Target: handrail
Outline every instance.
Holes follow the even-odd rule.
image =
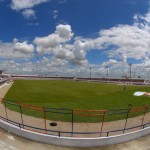
[[[46,130],[44,128],[40,128],[32,126],[31,126],[24,124],[19,123],[11,120],[9,119],[3,118],[5,117],[0,116],[0,120],[1,119],[20,128],[21,128],[25,129],[25,127],[32,128],[32,129],[36,129],[44,131]],[[102,133],[103,134],[107,134],[107,137],[109,133],[117,132],[125,130],[123,129],[117,129],[119,130],[114,130],[99,132],[73,132],[73,134],[98,134]],[[138,125],[133,127],[127,128],[126,127],[125,131],[141,127],[145,128],[146,125],[149,125],[150,127],[150,122],[146,123],[142,125]],[[51,132],[59,133],[72,134],[72,132],[63,131],[57,130],[51,130],[47,129],[46,131]],[[30,130],[34,132],[36,132],[38,131]],[[31,131],[28,129],[25,130],[27,130]],[[48,134],[51,135],[53,134]],[[40,131],[39,133],[41,133]],[[43,134],[45,134],[44,132]]]
[[[150,109],[150,106],[139,106],[128,108],[121,109],[115,110],[80,110],[74,109],[76,110],[66,109],[50,108],[28,104],[21,103],[7,100],[5,99],[1,99],[1,103],[5,103],[4,104],[5,117],[0,116],[0,119],[4,120],[4,121],[19,127],[20,129],[22,128],[36,132],[42,133],[44,134],[48,134],[53,135],[48,132],[55,133],[57,133],[58,136],[61,136],[61,134],[67,134],[71,136],[76,135],[84,135],[82,134],[89,135],[94,135],[99,134],[100,138],[102,134],[106,134],[106,136],[109,136],[110,133],[113,133],[122,132],[122,134],[126,133],[124,132],[130,130],[137,128],[143,129],[144,128],[147,126],[150,126],[150,122],[144,122],[144,120],[146,117],[146,111],[147,113]],[[98,123],[101,123],[100,128],[98,132],[75,132],[74,129],[75,124],[74,117],[77,116],[83,116],[81,117],[87,116],[91,116],[89,117],[95,116],[99,116],[100,119]],[[50,112],[51,113],[56,113],[66,115],[70,115],[71,119],[71,126],[70,131],[64,131],[64,129],[60,130],[53,130],[47,129],[47,118],[46,114]],[[39,111],[39,112],[43,113],[44,124],[43,125],[44,128],[37,127],[25,124],[24,121],[24,119],[22,113],[22,109],[25,108],[29,110]],[[106,116],[119,115],[121,114],[126,114],[125,122],[123,125],[125,126],[120,129],[115,130],[110,130],[104,131],[104,127],[105,123],[104,121]],[[8,113],[7,106],[8,104],[19,108],[20,112],[20,115],[21,123],[15,121],[11,119]],[[127,127],[128,120],[130,112],[131,114],[136,113],[138,112],[142,113],[142,118],[139,124],[131,127]]]

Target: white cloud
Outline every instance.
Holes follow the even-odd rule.
[[[13,54],[13,48],[14,44],[12,43],[2,43],[1,41],[0,46],[0,57],[3,58],[12,58],[13,56],[16,57],[17,57],[17,56]]]
[[[74,64],[87,64],[88,61],[87,61],[85,57],[86,57],[87,52],[93,48],[93,46],[92,42],[88,41],[83,42],[79,40],[78,40],[74,42],[73,47],[73,54],[74,56],[72,60],[70,61]]]
[[[14,44],[14,51],[19,51],[21,53],[28,54],[32,54],[34,51],[34,46],[31,44],[27,44],[27,42],[23,42],[23,43],[18,42]]]
[[[22,12],[23,16],[27,19],[36,19],[36,14],[34,10],[30,9],[27,9]]]
[[[110,65],[109,72],[115,75],[119,74],[124,75],[128,75],[129,65],[128,67],[129,60],[137,60],[138,63],[132,66],[134,70],[134,68],[139,67],[143,68],[149,66],[150,62],[150,12],[146,13],[148,14],[142,15],[136,14],[133,16],[134,21],[132,25],[117,25],[106,30],[100,30],[98,37],[92,38],[75,37],[70,25],[68,24],[65,25],[61,24],[56,26],[56,30],[48,35],[43,37],[36,37],[33,42],[33,44],[28,44],[27,42],[20,43],[17,39],[10,43],[0,43],[0,57],[7,58],[27,58],[33,56],[34,46],[32,45],[35,44],[37,53],[40,55],[41,60],[35,64],[41,67],[41,71],[49,70],[61,73],[75,74],[77,71],[75,65],[79,65],[78,74],[82,74],[86,75],[90,70],[87,70],[88,66],[88,61],[86,57],[89,51],[98,50],[104,52],[106,56],[106,61],[102,63],[100,70],[97,70],[92,67],[92,71],[95,73],[101,71],[103,76],[107,73],[103,66]],[[19,6],[14,10],[18,10],[25,9],[26,12],[30,8],[31,8],[40,3],[37,3],[33,0],[30,5]],[[26,66],[25,70],[32,70],[33,65],[31,64]],[[142,69],[136,70],[135,71],[137,75]],[[75,68],[70,70],[69,65],[73,66]],[[18,64],[14,64],[18,70],[19,68]],[[54,13],[58,14],[58,10],[55,10]],[[62,69],[58,68],[62,66]]]
[[[56,31],[53,33],[45,37],[36,37],[34,41],[34,42],[37,46],[36,50],[38,53],[38,54],[42,55],[47,53],[48,54],[52,54],[55,58],[66,60],[73,64],[87,64],[88,62],[86,59],[86,55],[88,51],[92,49],[94,46],[92,41],[85,39],[83,40],[82,38],[82,41],[78,39],[73,43],[75,44],[68,44],[68,42],[72,39],[74,34],[72,33],[71,26],[69,25],[63,25],[61,24],[56,26]]]
[[[67,61],[65,60],[60,59],[56,58],[53,57],[50,62],[51,66],[55,66],[53,67],[58,66],[63,66],[67,65]]]
[[[74,58],[73,52],[68,48],[66,47],[68,46],[65,47],[61,45],[60,45],[56,48],[55,48],[53,52],[56,58],[68,60],[70,60]]]
[[[76,59],[73,59],[69,61],[74,65],[80,65],[78,66],[83,65],[87,65],[88,64],[88,60],[85,59],[81,60]]]
[[[71,26],[69,25],[65,25],[61,24],[56,26],[56,32],[55,30],[56,34],[58,34],[61,40],[65,42],[69,41],[73,36],[74,34],[72,32]]]
[[[9,62],[8,60],[6,61],[1,62],[1,64],[0,69],[4,70],[6,72],[14,72],[12,71],[17,72],[17,69],[16,69],[18,65],[18,64],[11,60]],[[10,66],[11,66],[11,67],[10,68]]]
[[[44,62],[42,63],[48,63],[49,61],[49,59],[48,58],[44,56],[42,61]]]
[[[73,35],[71,28],[71,26],[69,25],[58,25],[57,27],[56,25],[56,31],[54,33],[47,35],[49,36],[41,37],[37,37],[34,39],[34,43],[38,46],[37,47],[36,49],[39,54],[51,53],[53,51],[63,43],[68,42],[71,38]]]
[[[106,30],[101,30],[98,38],[92,40],[93,44],[94,42],[94,47],[98,49],[109,49],[110,45],[112,48],[108,52],[109,57],[122,57],[123,55],[127,58],[124,58],[124,63],[129,58],[140,60],[144,58],[148,55],[150,54],[150,27],[148,23],[142,25],[141,27],[141,21],[140,23],[136,22],[136,24],[130,25],[119,25]],[[148,16],[148,15],[149,14],[145,15]]]
[[[150,23],[150,11],[149,9],[148,13],[144,14],[146,15],[135,14],[133,17],[133,18],[135,22],[135,23],[139,24],[140,23],[144,25],[147,25],[145,24]]]
[[[11,9],[14,10],[18,11],[22,10],[22,12],[21,12],[23,16],[27,19],[36,19],[36,15],[35,10],[31,9],[32,8],[33,8],[38,5],[44,3],[51,1],[52,0],[12,0],[11,4],[10,5]]]
[[[58,15],[59,11],[58,13],[58,10],[53,10],[53,19],[57,19]]]
[[[37,48],[36,49],[39,54],[51,53],[54,48],[59,44],[60,40],[59,36],[56,34],[51,34],[45,37],[36,37],[34,41],[34,42],[37,46]]]
[[[111,66],[115,64],[115,65],[120,63],[118,61],[114,59],[109,59],[111,60],[106,61],[100,65],[103,67],[110,66]]]
[[[122,56],[121,56],[123,64],[127,64],[127,58],[126,54],[122,54]]]
[[[27,44],[26,42],[20,43],[19,44],[18,39],[14,39],[13,42],[9,43],[0,42],[0,60],[1,58],[6,59],[14,59],[12,60],[21,59],[26,60],[32,57],[33,57],[34,46],[31,44]]]
[[[51,0],[12,0],[11,4],[11,8],[14,10],[20,10],[24,9],[33,8],[33,7],[42,3],[44,3],[49,1]]]
[[[86,51],[90,50],[94,47],[93,42],[89,41],[91,40],[87,41],[89,40],[82,42],[84,41],[78,40],[77,39],[74,43],[74,46],[76,50],[82,50]]]

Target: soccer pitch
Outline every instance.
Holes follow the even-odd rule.
[[[73,109],[102,110],[111,110],[123,108],[128,108],[129,106],[128,105],[132,106],[132,107],[144,105],[149,105],[150,103],[150,97],[146,96],[141,96],[139,97],[133,96],[134,92],[139,91],[150,92],[150,87],[146,86],[134,86],[128,85],[124,91],[124,85],[111,84],[107,84],[87,82],[68,81],[58,80],[15,80],[13,85],[8,92],[4,98],[13,101],[22,102],[24,103],[53,108]],[[41,116],[35,113],[35,115],[33,112],[33,116],[41,117]],[[108,120],[114,120],[119,119],[119,118],[112,118]],[[14,106],[8,108],[15,110]],[[62,118],[59,120],[63,120]]]

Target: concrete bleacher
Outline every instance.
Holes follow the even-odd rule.
[[[76,81],[84,81],[95,82],[108,83],[123,84],[129,84],[140,85],[144,85],[145,83],[145,79],[141,79],[131,78],[76,78]]]
[[[12,77],[11,75],[12,79],[28,79],[26,78],[35,79],[47,79],[62,80],[68,80],[81,81],[96,82],[103,83],[122,84],[126,84],[133,85],[131,84],[138,85],[150,85],[150,82],[145,82],[145,79],[137,78],[109,78],[111,77],[103,78],[105,77],[101,78],[94,78],[78,77],[71,77],[55,76],[50,76],[34,75],[12,75]],[[5,78],[4,76],[3,78]],[[8,78],[7,76],[6,78]]]
[[[11,77],[8,75],[0,75],[0,86],[6,83],[12,82],[11,81]]]

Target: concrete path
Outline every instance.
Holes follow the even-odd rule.
[[[13,82],[11,82],[8,84],[6,83],[2,85],[0,85],[0,98],[4,98],[5,95],[11,86],[12,86]]]

